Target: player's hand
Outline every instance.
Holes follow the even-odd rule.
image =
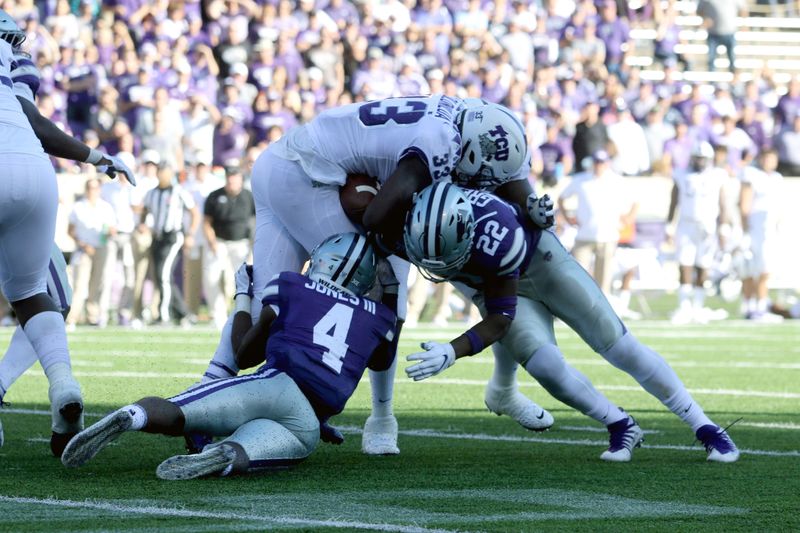
[[[540,197],[538,197],[535,192],[529,195],[527,199],[527,209],[530,217],[537,226],[542,229],[547,229],[554,225],[555,221],[555,212],[554,203],[547,193]]]
[[[320,422],[320,439],[324,442],[335,445],[340,445],[345,441],[343,434],[335,427],[331,425],[326,421],[324,422]]]
[[[102,160],[96,165],[98,170],[99,171],[106,174],[113,179],[120,173],[124,175],[131,185],[136,186],[136,180],[132,170],[125,165],[125,163],[116,156],[104,155]]]
[[[254,296],[253,291],[253,267],[245,262],[244,261],[235,274],[235,281],[236,291],[235,295],[244,294],[252,298]]]
[[[425,351],[412,354],[407,357],[407,361],[419,361],[419,362],[405,369],[407,375],[415,381],[419,381],[436,375],[452,365],[455,361],[455,351],[453,347],[450,343],[440,343],[433,341],[421,343],[421,346]]]

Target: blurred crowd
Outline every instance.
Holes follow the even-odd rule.
[[[91,146],[129,155],[130,163],[155,186],[163,167],[192,194],[201,215],[205,197],[224,184],[227,168],[236,168],[246,180],[257,154],[293,126],[307,122],[324,109],[356,101],[439,92],[462,97],[478,97],[510,107],[524,122],[533,156],[533,177],[546,187],[556,186],[563,176],[592,171],[593,155],[603,150],[614,173],[625,177],[653,173],[668,175],[688,169],[692,147],[703,141],[725,148],[724,170],[735,178],[766,149],[777,149],[781,173],[800,176],[800,78],[778,87],[767,70],[744,83],[736,72],[731,83],[690,83],[683,80],[683,70],[713,70],[713,63],[693,64],[679,53],[678,3],[673,0],[127,0],[0,0],[0,7],[10,12],[29,33],[25,46],[43,74],[38,97],[42,113]],[[747,13],[741,1],[700,0],[697,11],[716,44],[731,45],[720,22]],[[663,71],[663,79],[651,82],[625,60],[636,51],[631,28],[655,28],[652,69]],[[117,232],[137,234],[145,189],[126,197],[116,196],[115,214],[131,211],[132,219],[115,224]],[[201,223],[191,227],[192,208],[186,207],[185,263],[190,263],[208,247]],[[63,173],[92,172],[70,161],[53,160]],[[141,309],[131,307],[124,320],[141,318]],[[197,306],[190,301],[190,309],[177,314],[192,317]]]

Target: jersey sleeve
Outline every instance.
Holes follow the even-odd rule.
[[[11,77],[13,84],[13,89],[16,96],[20,96],[34,103],[40,84],[40,75],[39,71],[27,54],[21,53],[16,53],[13,58],[11,65]]]
[[[282,305],[282,295],[280,289],[282,282],[287,281],[286,272],[273,277],[260,295],[262,304],[264,306],[270,306],[279,316]]]
[[[498,199],[494,198],[478,211],[484,215],[478,217],[473,245],[473,254],[470,260],[479,269],[495,277],[518,277],[520,267],[528,254],[528,245],[524,229],[520,224],[512,207]]]

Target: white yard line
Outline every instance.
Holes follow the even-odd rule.
[[[506,435],[497,435],[441,432],[436,430],[426,429],[419,429],[415,430],[400,430],[398,434],[416,437],[425,437],[449,439],[503,442],[523,442],[580,446],[590,446],[607,447],[608,440],[569,439]],[[800,457],[800,450],[782,451],[747,449],[739,449],[742,454],[777,457]],[[667,445],[642,444],[642,448],[654,449],[688,451],[698,453],[703,453],[703,446]],[[350,426],[338,427],[342,432],[357,434],[362,432],[361,428]]]
[[[48,498],[44,499],[36,498],[0,496],[0,503],[24,504],[81,509],[92,509],[125,515],[143,515],[182,518],[198,518],[262,522],[266,524],[298,526],[343,528],[412,533],[421,533],[436,532],[447,533],[449,530],[434,529],[396,524],[372,523],[341,520],[315,520],[284,516],[271,516],[242,513],[221,512],[148,506],[125,505],[108,501],[77,501]]]

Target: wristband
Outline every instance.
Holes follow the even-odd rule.
[[[477,354],[481,352],[485,347],[484,343],[481,337],[473,329],[469,329],[465,334],[469,341],[472,353],[473,354]]]
[[[89,154],[85,160],[85,162],[93,165],[97,165],[104,157],[103,153],[91,147]]]
[[[235,313],[241,312],[245,312],[249,314],[251,311],[251,297],[244,293],[240,293],[235,296],[234,300],[235,308]]]

